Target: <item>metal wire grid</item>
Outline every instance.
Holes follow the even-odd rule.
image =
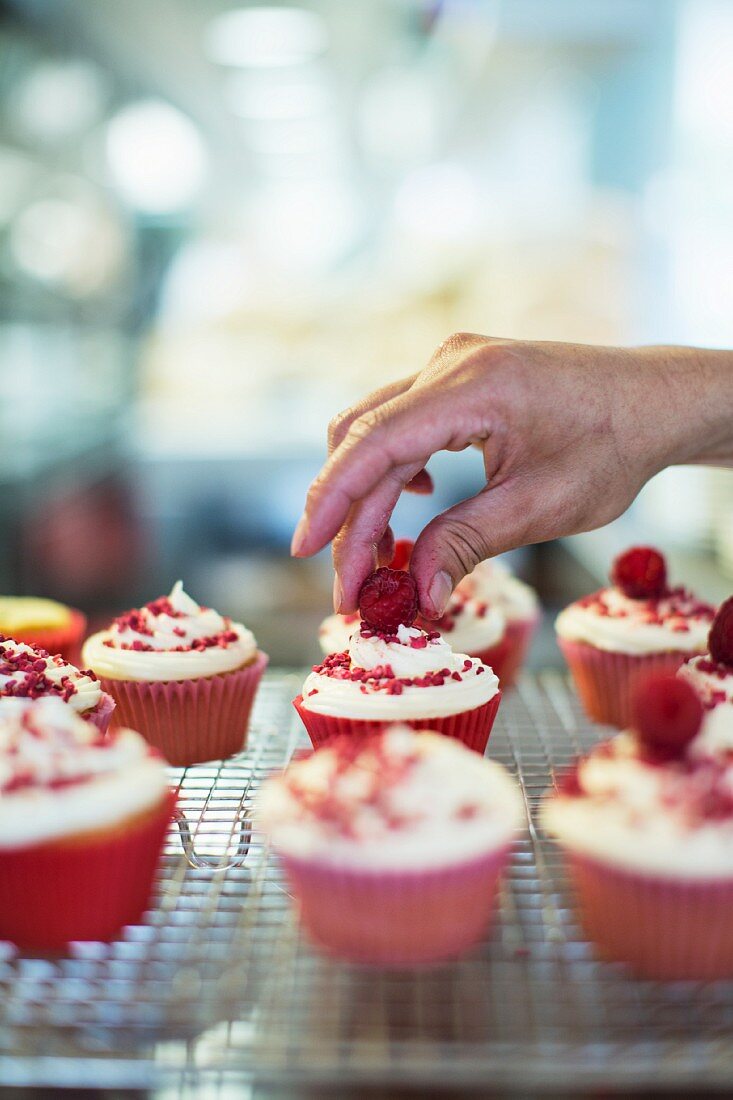
[[[260,693],[248,752],[223,764],[178,771],[181,817],[166,846],[157,900],[144,925],[132,927],[114,944],[76,944],[67,958],[18,957],[9,947],[0,959],[0,1083],[146,1087],[155,1083],[258,1080],[283,1082],[453,1085],[489,1082],[495,1088],[665,1086],[725,1087],[733,1083],[733,984],[662,984],[631,980],[622,967],[596,962],[573,921],[557,850],[537,833],[534,823],[538,804],[554,773],[599,736],[584,720],[563,678],[550,673],[524,680],[518,691],[504,698],[489,751],[517,777],[525,797],[530,828],[520,842],[502,896],[501,917],[490,941],[460,963],[426,970],[379,971],[344,965],[315,954],[303,939],[276,860],[251,833],[250,816],[255,790],[270,771],[285,764],[301,736],[289,704],[300,683],[296,676],[270,675]]]

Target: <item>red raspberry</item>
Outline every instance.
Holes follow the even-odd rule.
[[[709,634],[709,652],[714,661],[724,665],[733,666],[733,597],[729,597],[719,608],[713,621]]]
[[[636,688],[632,700],[632,723],[639,742],[656,759],[669,760],[682,756],[686,747],[699,731],[703,716],[703,707],[700,699],[690,684],[678,677],[660,674],[653,674],[639,683]]]
[[[663,596],[667,590],[666,563],[664,556],[655,548],[639,546],[631,548],[617,557],[613,563],[610,576],[611,582],[630,598],[642,599],[657,598]]]
[[[415,619],[418,609],[418,597],[416,585],[411,573],[384,567],[369,575],[362,584],[359,594],[359,609],[362,620],[371,628],[381,633],[394,634],[400,625],[411,626]]]
[[[409,566],[414,545],[414,541],[409,539],[397,539],[394,544],[394,550],[392,559],[389,566],[392,570],[406,570]]]

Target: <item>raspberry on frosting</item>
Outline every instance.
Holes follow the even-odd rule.
[[[661,675],[652,675],[638,684],[632,699],[632,711],[633,725],[637,738],[644,749],[653,756],[662,759],[674,759],[682,756],[686,748],[700,730],[703,716],[703,706],[696,692],[688,682],[675,676]]]
[[[400,625],[411,626],[417,616],[418,608],[418,599],[417,588],[413,577],[407,572],[384,567],[377,570],[364,580],[359,593],[359,610],[363,621],[375,630],[387,634],[394,634]]]
[[[611,582],[628,597],[636,599],[656,599],[665,595],[667,588],[666,561],[663,555],[654,548],[640,546],[631,548],[616,558],[612,565],[611,574]]]
[[[712,623],[709,636],[709,651],[713,660],[719,664],[729,667],[733,667],[733,597],[729,597],[719,608]]]

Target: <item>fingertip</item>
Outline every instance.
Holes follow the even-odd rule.
[[[428,583],[427,592],[427,605],[424,613],[431,618],[439,618],[444,612],[453,590],[453,581],[449,573],[445,570],[439,570]]]

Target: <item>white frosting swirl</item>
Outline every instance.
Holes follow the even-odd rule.
[[[242,625],[220,615],[212,609],[201,607],[183,591],[182,584],[178,580],[167,599],[153,601],[135,613],[121,616],[106,630],[93,635],[83,645],[83,660],[97,675],[111,679],[165,682],[210,676],[234,670],[252,661],[256,655],[257,649],[254,635]],[[205,646],[197,643],[223,634],[232,635],[228,640]]]
[[[573,603],[558,615],[555,626],[558,636],[566,640],[586,643],[605,651],[636,655],[665,652],[702,653],[706,650],[712,616],[696,613],[701,604],[692,597],[675,595],[652,601],[629,598],[616,588],[607,588],[598,593],[595,602],[585,604],[584,600]]]
[[[5,699],[0,706],[0,848],[5,850],[110,827],[160,803],[167,790],[166,768],[138,733],[124,729],[103,737],[90,722],[83,721],[60,700],[48,697],[36,700]]]
[[[474,709],[491,699],[498,692],[498,679],[490,668],[477,659],[461,653],[454,653],[446,641],[440,637],[431,638],[420,628],[400,626],[396,641],[388,641],[378,635],[357,634],[352,638],[348,653],[350,669],[371,671],[388,665],[397,680],[418,680],[431,673],[448,670],[443,683],[433,685],[401,684],[399,694],[390,694],[377,679],[353,680],[347,675],[331,675],[315,669],[307,678],[302,690],[304,706],[311,711],[326,715],[391,721],[438,718]],[[414,645],[423,640],[425,645]]]
[[[539,613],[537,595],[531,587],[512,575],[502,563],[494,559],[481,563],[457,585],[450,598],[443,617],[431,626],[439,631],[455,650],[469,655],[479,653],[500,642],[504,635],[507,623],[536,619]],[[360,626],[359,620],[352,615],[332,614],[324,619],[319,630],[319,645],[325,654],[342,652],[348,648],[352,635]]]
[[[733,761],[706,757],[691,769],[688,763],[653,764],[639,757],[634,738],[625,732],[591,752],[577,767],[582,795],[550,794],[542,807],[542,825],[566,847],[590,857],[627,869],[688,879],[733,875],[733,813],[716,816],[708,812],[711,798],[733,801]]]
[[[701,730],[691,747],[691,752],[697,755],[703,754],[714,755],[733,751],[733,669],[727,670],[715,665],[707,655],[693,658],[678,670],[677,675],[691,684],[702,700],[705,710]]]
[[[31,692],[31,694],[56,695],[62,698],[77,712],[84,713],[97,706],[103,693],[99,681],[67,662],[60,655],[50,655],[27,644],[6,638],[0,642],[0,701],[19,692]],[[33,668],[22,668],[32,661]],[[39,684],[38,676],[44,677]]]
[[[434,733],[392,727],[374,741],[367,742],[356,757],[343,762],[337,748],[326,746],[305,759],[292,764],[284,775],[271,778],[260,789],[256,820],[278,850],[295,858],[313,859],[333,865],[373,869],[427,869],[479,857],[510,844],[525,816],[518,788],[503,767],[468,750],[457,741]],[[329,812],[324,812],[323,799],[327,800]]]

